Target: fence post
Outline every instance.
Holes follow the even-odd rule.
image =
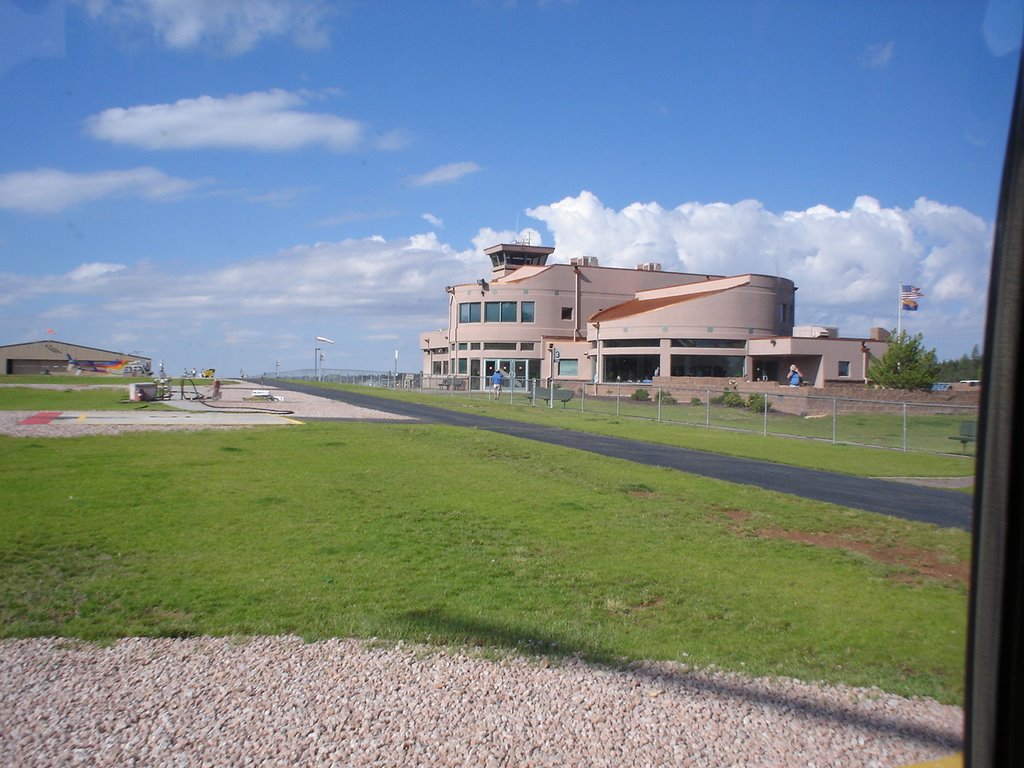
[[[620,414],[620,409],[621,387],[621,383],[618,383],[616,390],[616,416],[618,417]]]
[[[767,437],[768,431],[768,402],[767,393],[762,393],[763,421],[763,435]]]
[[[832,444],[835,445],[837,438],[837,397],[832,397]]]
[[[657,395],[656,393],[657,401],[657,421],[661,423],[661,412],[662,404],[661,389],[660,385],[657,389]]]
[[[907,433],[907,403],[903,401],[902,408],[902,419],[903,423],[902,427],[903,435],[903,451],[906,452],[908,448]]]

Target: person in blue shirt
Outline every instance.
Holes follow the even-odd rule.
[[[502,371],[496,368],[492,376],[492,390],[493,396],[496,400],[500,396],[504,377]]]
[[[803,377],[802,372],[798,369],[796,365],[791,365],[788,374],[788,384],[792,387],[797,387],[801,386]]]

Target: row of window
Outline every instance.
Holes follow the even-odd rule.
[[[535,349],[535,342],[459,342],[457,346],[458,350],[494,350],[503,351],[514,350],[531,351]],[[453,351],[457,347],[452,344]]]
[[[512,301],[496,301],[492,302],[483,302],[483,313],[481,317],[481,302],[459,303],[459,319],[460,323],[487,322],[514,322],[533,323],[535,318],[535,302],[531,301],[516,302]]]
[[[725,348],[733,348],[737,349],[746,347],[747,340],[742,339],[719,339],[697,338],[673,338],[670,345],[676,347]],[[662,339],[654,338],[638,339],[607,339],[603,341],[603,347],[608,348],[635,347],[659,347]]]
[[[510,322],[531,323],[535,322],[535,301],[492,301],[484,302],[481,315],[481,302],[467,302],[459,304],[459,323],[494,322]],[[568,321],[573,319],[573,307],[561,307],[561,319]]]
[[[672,355],[670,376],[677,377],[727,377],[744,375],[744,358],[737,356],[713,356]],[[606,381],[621,380],[639,380],[658,375],[660,358],[652,355],[637,356],[622,355],[604,357],[604,377]],[[580,375],[578,359],[561,358],[558,362],[558,376],[573,377]],[[756,379],[773,380],[777,377],[776,362],[770,362],[768,368],[756,367],[754,374]],[[470,371],[468,364],[472,364],[475,375],[479,375],[479,360],[457,359],[457,372],[464,375]],[[841,378],[850,376],[850,361],[838,361],[837,374]],[[448,361],[434,360],[433,374],[448,374]],[[540,361],[516,361],[528,366],[536,366]],[[459,349],[466,349],[465,344],[460,344]],[[471,348],[477,349],[480,345],[474,344]],[[514,343],[506,348],[515,349]]]

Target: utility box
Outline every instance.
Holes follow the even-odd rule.
[[[153,383],[133,383],[129,385],[129,400],[134,402],[139,401],[155,401],[157,386],[155,382]]]

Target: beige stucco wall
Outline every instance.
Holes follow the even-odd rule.
[[[603,358],[612,354],[638,366],[638,379],[671,372],[673,357],[684,366],[701,365],[711,358],[706,370],[741,367],[747,380],[769,371],[780,381],[791,363],[800,366],[809,385],[820,387],[833,380],[863,381],[870,358],[884,353],[886,343],[857,339],[792,338],[797,288],[786,278],[762,275],[719,276],[561,264],[497,271],[477,281],[448,287],[448,328],[420,335],[424,374],[487,376],[486,366],[498,360],[527,368],[530,377],[546,379],[559,373],[548,345],[553,345],[563,360],[578,360],[576,376],[560,378],[590,383],[597,372],[604,376]],[[484,322],[486,302],[534,302],[534,322]],[[742,343],[737,347],[673,346],[673,339],[724,340]],[[460,322],[460,304],[479,303],[481,322]],[[840,362],[849,363],[847,376],[840,375]],[[621,343],[631,340],[647,340],[635,346]],[[490,344],[513,349],[485,349]],[[618,342],[622,346],[606,347],[607,342]]]

